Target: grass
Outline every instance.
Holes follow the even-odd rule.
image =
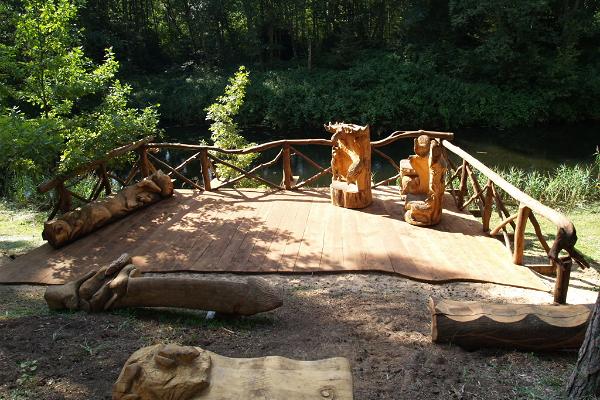
[[[13,254],[18,254],[40,245],[43,241],[41,237],[41,232],[43,228],[43,223],[46,218],[46,214],[32,209],[20,208],[0,200],[0,253]]]

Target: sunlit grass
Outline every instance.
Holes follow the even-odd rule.
[[[5,202],[0,202],[0,252],[15,253],[21,253],[39,245],[43,242],[41,235],[46,214],[35,210],[15,207]]]

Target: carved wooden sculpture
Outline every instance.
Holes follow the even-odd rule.
[[[97,312],[111,309],[133,307],[167,307],[186,308],[217,311],[224,314],[251,315],[277,308],[282,305],[282,300],[265,280],[257,278],[248,278],[246,283],[221,280],[213,281],[182,277],[171,277],[165,276],[145,277],[132,265],[130,256],[124,254],[109,265],[87,274],[78,280],[62,285],[47,287],[44,297],[50,309],[84,310],[88,312]]]
[[[173,194],[173,184],[169,176],[158,171],[152,175],[135,184],[126,187],[116,194],[103,199],[94,201],[72,211],[67,212],[58,218],[45,223],[42,235],[53,247],[58,248],[90,233],[95,230],[140,208],[156,202]]]
[[[232,358],[224,357],[197,347],[159,344],[140,349],[133,353],[126,362],[113,388],[112,400],[216,400],[233,399],[256,400],[270,399],[301,400],[349,400],[353,399],[352,388],[352,378],[348,360],[344,358],[336,358],[314,361],[298,361],[276,356],[256,358]]]
[[[437,140],[431,140],[429,158],[429,188],[427,196],[425,200],[411,200],[408,194],[405,206],[405,221],[413,225],[422,226],[434,225],[440,222],[442,214],[442,204],[445,187],[443,176],[446,170],[442,156],[442,148]]]
[[[330,188],[332,204],[347,208],[364,208],[371,204],[372,200],[371,185],[371,151],[369,126],[362,126],[351,124],[339,123],[324,125],[326,130],[332,134],[332,154],[331,169],[333,176]]]
[[[411,155],[408,159],[404,159],[400,161],[401,185],[401,194],[428,194],[429,188],[429,159],[431,140],[428,135],[422,135],[414,139],[414,149],[415,155]]]
[[[437,302],[430,298],[429,305],[432,316],[432,341],[439,343],[452,343],[468,349],[487,347],[494,347],[533,351],[575,350],[580,347],[584,337],[593,305],[539,305],[517,304],[488,304],[476,302],[443,300]]]

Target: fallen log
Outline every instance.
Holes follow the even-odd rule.
[[[133,266],[130,255],[124,254],[109,265],[87,274],[81,278],[63,285],[49,286],[46,290],[44,297],[50,309],[84,310],[88,312],[97,312],[118,308],[141,307],[164,307],[185,308],[216,311],[223,314],[250,315],[275,309],[282,305],[282,300],[271,286],[263,279],[252,277],[243,282],[237,282],[225,280],[207,280],[184,277],[171,277],[167,276],[145,277]]]
[[[541,305],[519,304],[489,304],[477,302],[444,300],[436,301],[430,297],[429,306],[432,317],[432,341],[436,343],[452,343],[467,349],[475,349],[485,347],[491,347],[533,351],[575,350],[579,348],[584,338],[593,305]]]
[[[276,399],[297,400],[353,400],[352,377],[349,361],[345,358],[339,357],[313,361],[299,361],[277,356],[253,358],[233,358],[221,356],[198,347],[159,344],[139,349],[128,358],[113,388],[112,400],[154,400],[158,399],[201,400],[239,399],[250,400]]]
[[[173,184],[169,176],[158,171],[152,175],[135,184],[126,187],[114,195],[98,200],[93,201],[72,211],[67,212],[58,218],[45,223],[42,235],[43,239],[47,240],[52,247],[58,248],[86,235],[113,221],[121,218],[139,209],[156,202],[173,194]]]

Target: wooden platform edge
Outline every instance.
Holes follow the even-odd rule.
[[[420,278],[416,278],[403,274],[380,269],[374,269],[368,268],[357,270],[332,270],[294,271],[243,271],[229,270],[226,268],[210,271],[200,271],[185,269],[179,269],[159,270],[140,268],[140,271],[144,274],[176,274],[186,273],[195,275],[216,274],[223,275],[227,274],[240,275],[269,275],[273,274],[298,276],[309,275],[334,275],[351,273],[356,274],[363,274],[374,273],[391,276],[395,276],[422,283],[433,284],[463,283],[492,284],[551,293],[551,289],[540,280],[540,286],[536,287],[524,285],[520,285],[467,278],[458,278],[434,280],[429,280]],[[76,275],[68,279],[58,279],[52,283],[41,283],[35,280],[5,280],[2,276],[2,269],[6,264],[0,267],[0,285],[39,285],[43,286],[64,284],[70,280],[84,275],[88,272],[94,270],[93,268],[82,270],[80,274]]]

